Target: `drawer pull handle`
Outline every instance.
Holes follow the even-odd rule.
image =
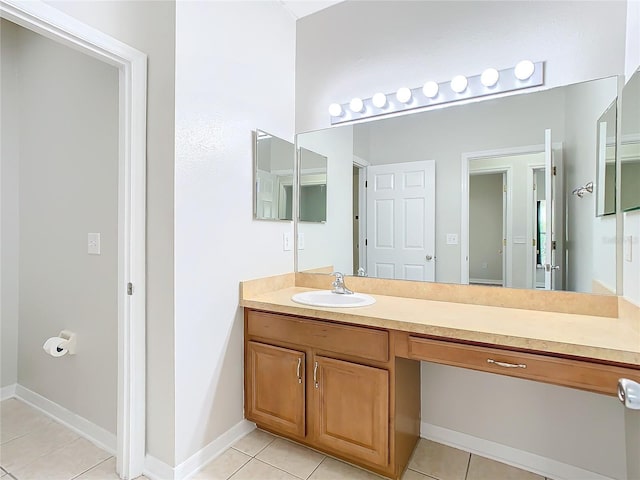
[[[319,385],[317,381],[317,372],[318,364],[317,360],[314,364],[313,378],[314,382],[315,388],[318,388]]]
[[[301,357],[298,358],[297,369],[297,375],[298,383],[300,384],[302,383],[301,372]]]
[[[508,368],[526,368],[526,364],[516,364],[497,361],[496,361],[492,359],[487,359],[487,363],[492,364],[494,364],[501,367]]]

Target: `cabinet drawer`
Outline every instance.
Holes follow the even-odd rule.
[[[461,344],[410,336],[408,349],[409,358],[522,378],[616,396],[618,379],[622,377],[633,378],[640,378],[640,371],[620,367],[534,354],[522,353],[493,348]]]
[[[388,332],[379,330],[298,318],[264,312],[249,310],[247,314],[247,333],[249,337],[258,337],[262,339],[280,341],[363,358],[386,363],[389,359],[389,349]]]

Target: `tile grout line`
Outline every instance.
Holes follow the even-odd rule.
[[[72,440],[61,445],[62,446],[58,445],[53,449],[49,451],[38,456],[32,460],[19,467],[18,470],[22,469],[36,462],[45,456],[53,454],[63,449],[80,438],[83,438],[78,435],[77,437]],[[15,478],[11,473],[7,471],[8,474]],[[31,434],[33,431],[31,433],[23,435],[23,437]],[[62,426],[65,428],[67,427]]]
[[[465,480],[467,480],[469,472],[470,466],[471,458],[473,454],[469,453],[469,456],[466,469],[465,476]]]
[[[292,474],[281,468],[272,465],[268,463],[254,457],[253,460],[254,460],[263,464],[281,471],[292,477],[296,479],[305,480],[297,476]],[[248,463],[244,465],[239,469],[232,475],[235,475],[250,462],[246,462]],[[232,476],[231,478],[230,476],[228,480],[232,480]]]
[[[70,478],[69,480],[73,480],[77,478],[107,461],[114,457],[113,455],[112,455],[107,458],[107,459],[100,461],[94,465],[80,473]]]
[[[250,462],[253,457],[249,457],[251,456],[245,454],[245,455],[250,458],[239,467],[235,470],[228,476],[227,476],[225,480],[229,480],[239,471]],[[245,452],[241,452],[239,453],[244,453]],[[237,451],[239,452],[239,450],[235,450]]]
[[[314,469],[309,475],[306,480],[308,480],[322,464],[329,457],[325,455],[323,459],[321,461]]]

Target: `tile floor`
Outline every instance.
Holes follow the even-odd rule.
[[[0,479],[8,480],[116,480],[114,457],[50,418],[17,399],[10,399],[0,402]],[[254,430],[193,476],[190,480],[381,480],[381,477],[260,430]],[[402,480],[545,480],[543,477],[447,446],[421,439]]]

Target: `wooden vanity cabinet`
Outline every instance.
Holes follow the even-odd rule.
[[[246,345],[246,374],[247,417],[256,422],[290,435],[303,438],[306,432],[305,411],[305,352],[287,349],[265,344],[249,341]]]
[[[315,399],[314,430],[317,445],[326,449],[336,450],[352,458],[357,458],[375,465],[386,466],[388,462],[389,432],[389,372],[385,370],[317,355],[314,360],[314,395]]]
[[[262,428],[392,478],[400,478],[419,437],[420,397],[419,388],[419,363],[396,359],[391,350],[390,335],[388,331],[246,309],[245,314],[245,417]]]

